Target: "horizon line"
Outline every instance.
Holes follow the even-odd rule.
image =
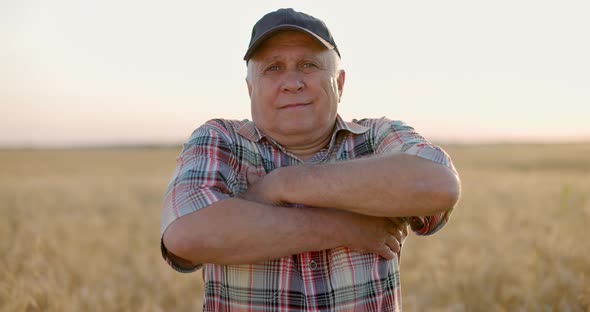
[[[0,150],[52,150],[85,149],[89,150],[96,149],[130,149],[155,148],[153,149],[167,148],[182,147],[185,142],[177,141],[179,142],[154,142],[122,143],[110,142],[85,144],[81,143],[49,144],[0,144]],[[438,145],[520,145],[553,145],[576,144],[590,144],[590,138],[575,138],[570,140],[556,139],[539,140],[531,139],[490,139],[476,140],[468,139],[458,140],[438,139],[428,141]]]

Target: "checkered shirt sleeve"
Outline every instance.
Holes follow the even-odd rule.
[[[235,166],[230,165],[236,163],[229,144],[230,139],[225,128],[213,119],[196,130],[195,130],[179,155],[176,160],[176,168],[164,197],[161,219],[161,239],[168,226],[177,219],[187,214],[195,212],[216,202],[229,197],[233,194],[237,183]],[[201,264],[194,266],[186,266],[168,251],[161,240],[161,246],[162,255],[171,266],[178,271],[188,273],[200,268]]]
[[[371,128],[375,131],[374,135],[376,148],[376,154],[381,154],[395,152],[403,153],[420,157],[448,167],[456,174],[456,170],[452,163],[450,156],[443,150],[439,147],[428,141],[409,126],[402,121],[397,120],[393,121],[386,118],[367,120],[374,123]],[[419,235],[429,235],[433,234],[442,228],[448,221],[453,209],[452,208],[436,215],[428,216],[418,216],[407,218],[415,233]]]

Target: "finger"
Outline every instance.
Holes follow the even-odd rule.
[[[408,235],[408,230],[409,224],[406,218],[399,218],[400,224],[400,228],[402,229],[402,233],[404,237],[407,237]]]
[[[401,229],[397,227],[393,227],[388,229],[388,233],[389,233],[395,237],[398,241],[403,241],[403,240],[405,237]]]
[[[391,249],[391,248],[386,245],[382,245],[382,246],[376,253],[380,256],[388,260],[394,259],[396,256],[396,255]]]
[[[390,233],[395,235],[398,240],[398,241],[402,242],[408,235],[408,223],[404,220],[400,218],[390,218],[391,222],[395,224],[395,226],[389,230]]]
[[[258,173],[257,169],[254,167],[249,167],[246,173],[247,181],[249,185],[254,184],[260,180],[261,178],[261,177]]]
[[[405,239],[407,235],[404,235],[403,231],[401,230],[398,231],[399,236],[396,236],[396,238],[399,244],[401,245]]]
[[[402,232],[404,239],[408,236],[408,225],[407,223],[403,225],[402,228]]]
[[[398,241],[395,237],[391,236],[389,236],[386,240],[386,244],[392,252],[397,253],[400,251],[400,241]]]

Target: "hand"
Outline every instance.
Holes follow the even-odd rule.
[[[400,247],[403,243],[403,242],[408,235],[408,223],[404,218],[396,217],[390,217],[392,218],[387,218],[393,223],[394,223],[399,230],[399,232],[395,235],[398,240],[399,244],[400,242]]]
[[[374,253],[389,260],[393,259],[400,253],[403,242],[408,235],[407,224],[399,218],[392,218],[376,217],[352,213],[348,213],[345,217],[345,234],[349,242],[347,246],[352,250],[362,252]]]
[[[273,205],[281,205],[281,203],[275,177],[274,171],[266,175],[259,175],[257,171],[254,167],[248,167],[246,174],[248,185],[247,190],[237,195],[238,198],[261,203]]]

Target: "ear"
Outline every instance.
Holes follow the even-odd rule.
[[[339,95],[338,101],[339,103],[342,96],[345,80],[345,72],[344,70],[340,70],[339,73],[337,80],[338,89]]]

